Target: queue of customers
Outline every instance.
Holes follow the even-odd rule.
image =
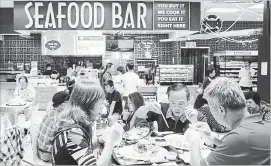
[[[52,104],[46,113],[40,125],[37,145],[38,155],[44,162],[50,162],[55,165],[109,165],[111,158],[114,146],[119,144],[124,131],[127,131],[134,127],[151,126],[156,122],[158,131],[172,131],[176,133],[183,133],[188,139],[189,144],[193,145],[191,153],[192,159],[191,165],[209,164],[210,165],[232,165],[236,163],[243,164],[270,164],[270,133],[267,132],[270,127],[270,118],[262,119],[261,107],[258,94],[244,94],[238,84],[231,80],[226,78],[217,78],[211,81],[204,90],[203,94],[198,95],[194,104],[192,102],[189,90],[184,84],[174,84],[168,87],[167,92],[169,103],[161,103],[153,102],[149,104],[145,104],[143,96],[137,90],[140,86],[140,78],[133,72],[134,64],[127,64],[127,68],[128,72],[122,75],[120,79],[123,84],[123,94],[115,89],[114,82],[106,76],[102,85],[94,81],[88,80],[72,80],[67,85],[68,91],[56,93],[53,97]],[[93,124],[100,118],[104,104],[104,100],[108,101],[109,108],[106,115],[113,129],[107,136],[111,139],[106,139],[102,136],[95,138],[93,136]],[[207,159],[202,159],[201,153],[197,149],[199,137],[206,139],[209,146],[217,146],[214,152],[209,155]],[[92,150],[100,144],[104,144],[104,149],[100,157],[96,159]],[[211,135],[211,131],[222,132],[230,132],[222,141]],[[27,85],[27,81],[19,83],[22,89],[26,89]],[[261,139],[258,143],[252,140],[244,141],[246,138],[253,139]],[[250,153],[245,153],[248,148],[253,153],[257,151],[258,156]],[[122,120],[121,127],[117,125],[120,118]],[[243,123],[250,127],[243,129]],[[242,159],[237,161],[236,158],[241,155]],[[235,152],[234,150],[240,143],[240,147]],[[267,110],[263,111],[266,117]],[[252,157],[253,161],[247,158]]]

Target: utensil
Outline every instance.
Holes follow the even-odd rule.
[[[168,145],[168,146],[170,149],[171,150],[174,152],[178,154],[183,154],[183,152],[182,151],[178,151],[176,148],[171,145]]]
[[[169,126],[166,120],[166,118],[165,118],[163,113],[161,109],[159,109],[160,112],[163,118],[163,119],[169,129]],[[153,103],[152,104],[153,106]]]

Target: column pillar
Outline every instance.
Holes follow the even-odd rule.
[[[271,57],[270,50],[270,23],[270,12],[271,4],[270,0],[264,0],[264,4],[263,21],[263,35],[259,38],[258,51],[259,55],[258,56],[258,80],[257,89],[263,101],[270,103],[270,55]],[[266,66],[265,68],[266,64],[267,62],[267,68]]]

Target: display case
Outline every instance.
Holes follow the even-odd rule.
[[[158,87],[154,85],[149,85],[147,86],[142,86],[138,89],[138,93],[139,91],[142,95],[144,99],[146,105],[147,104],[151,102],[157,101],[157,95]]]
[[[160,79],[160,83],[170,83],[170,82],[174,83],[178,82],[187,83],[193,83],[194,69],[194,65],[159,65]]]
[[[232,78],[238,82],[239,80],[239,72],[246,62],[250,61],[251,62],[251,66],[250,67],[255,70],[255,74],[256,75],[252,76],[252,80],[253,86],[257,86],[258,64],[258,51],[227,51],[225,52],[218,52],[214,54],[215,62],[215,66],[219,76],[224,77]]]

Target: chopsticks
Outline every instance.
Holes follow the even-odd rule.
[[[159,109],[163,118],[163,119],[169,129],[169,126],[166,120],[166,118],[165,118],[161,109]]]
[[[159,107],[159,110],[163,118],[163,119],[169,129],[169,126],[166,120],[166,118],[165,118],[163,113],[161,109]],[[151,103],[152,105],[154,104],[152,103]]]

